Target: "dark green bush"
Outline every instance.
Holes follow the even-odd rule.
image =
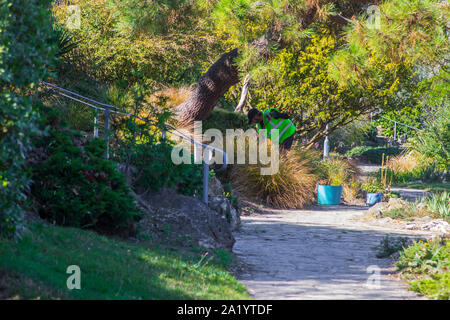
[[[127,168],[131,169],[130,173],[132,178],[130,182],[136,192],[140,194],[149,191],[157,191],[164,187],[172,188],[179,193],[190,196],[200,195],[202,191],[202,164],[194,164],[192,159],[191,164],[183,164],[175,165],[171,158],[172,149],[174,148],[174,142],[169,140],[161,141],[161,130],[151,124],[129,117],[120,117],[114,120],[115,136],[112,144],[112,156],[114,160]],[[152,106],[146,105],[153,117],[151,121],[161,124],[166,122],[170,113],[159,113],[152,111]],[[136,113],[140,113],[138,109]]]
[[[248,123],[248,119],[246,115],[241,113],[237,113],[220,108],[215,108],[211,113],[209,117],[202,123],[203,131],[212,128],[218,129],[225,134],[227,129],[241,129],[246,130],[251,127]]]
[[[29,184],[29,177],[24,169],[25,163],[25,157],[30,148],[29,138],[31,134],[38,132],[36,122],[38,118],[36,110],[37,101],[30,95],[40,81],[48,75],[48,70],[54,63],[56,47],[52,42],[52,21],[49,9],[51,0],[0,0],[0,144],[0,235],[14,235],[17,223],[20,219],[21,207],[25,199],[25,192]]]
[[[52,109],[45,117],[45,125],[51,125],[48,137],[33,139],[38,153],[33,156],[46,159],[36,162],[31,166],[32,178],[31,193],[34,199],[41,217],[60,225],[94,229],[105,232],[114,232],[121,231],[139,219],[140,212],[137,207],[123,176],[117,169],[116,164],[104,158],[106,147],[104,141],[99,139],[86,139],[81,135],[61,125],[54,126],[57,116]]]
[[[346,152],[345,156],[351,158],[360,158],[361,160],[365,160],[377,164],[381,164],[383,154],[390,157],[398,155],[404,150],[394,147],[379,147],[363,146],[359,146],[354,148],[347,152]]]

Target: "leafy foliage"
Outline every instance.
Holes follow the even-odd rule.
[[[37,205],[40,216],[60,225],[94,229],[106,232],[114,232],[123,230],[139,218],[140,212],[136,205],[123,176],[112,161],[105,159],[105,152],[106,148],[104,140],[97,139],[87,140],[78,134],[62,126],[53,126],[49,131],[49,135],[44,139],[36,139],[35,146],[45,160],[36,162],[31,168],[33,182],[31,186],[31,193]],[[56,115],[49,110],[43,125],[49,125]]]
[[[341,84],[348,81],[354,84],[369,86],[385,80],[378,76],[380,69],[391,70],[395,77],[403,68],[421,63],[427,65],[440,62],[448,52],[449,41],[445,31],[447,22],[448,10],[448,5],[439,1],[429,0],[392,0],[383,2],[379,7],[380,13],[380,24],[373,24],[373,19],[368,18],[354,21],[354,25],[347,32],[348,45],[341,50],[334,60],[335,79],[341,79]]]
[[[447,105],[441,108],[437,108],[434,115],[427,122],[426,127],[417,134],[417,136],[410,138],[407,148],[415,153],[430,159],[436,166],[439,170],[448,171],[450,166],[450,106]]]
[[[447,240],[438,240],[424,242],[420,241],[415,242],[401,252],[400,257],[396,263],[397,268],[401,271],[404,276],[408,278],[413,277],[418,279],[410,282],[411,289],[424,294],[434,299],[439,299],[446,300],[450,299],[450,242]]]
[[[292,115],[292,119],[297,128],[298,137],[310,138],[307,145],[311,145],[324,135],[326,124],[330,124],[330,132],[354,120],[371,107],[360,103],[360,94],[348,88],[340,88],[337,84],[328,74],[328,60],[333,53],[341,45],[341,41],[329,31],[322,27],[321,31],[311,37],[310,42],[303,46],[299,44],[282,50],[267,66],[254,77],[257,84],[253,90],[250,104],[264,110],[274,106]]]
[[[319,163],[319,177],[322,181],[321,182],[328,185],[337,186],[357,180],[358,175],[359,171],[355,164],[351,163],[350,161],[338,158],[329,158]]]
[[[390,157],[398,155],[402,152],[402,149],[394,147],[380,147],[362,146],[358,146],[346,152],[345,156],[351,158],[362,158],[376,164],[381,164],[382,160],[383,154]]]
[[[25,192],[29,184],[29,177],[24,169],[26,153],[30,150],[29,138],[32,133],[39,132],[36,123],[38,116],[36,111],[37,101],[31,94],[40,80],[48,76],[48,68],[53,65],[56,48],[52,40],[52,22],[49,12],[50,1],[44,0],[13,0],[0,0],[0,7],[0,148],[0,235],[11,235],[15,233],[17,223],[20,219],[21,204],[25,198]]]
[[[428,210],[432,212],[437,216],[446,220],[450,221],[450,192],[445,191],[441,193],[434,193],[424,198],[421,202],[426,204]]]
[[[163,140],[161,133],[164,123],[168,122],[172,114],[165,106],[165,100],[161,98],[156,105],[146,102],[147,90],[141,86],[135,86],[127,90],[118,88],[109,91],[110,99],[114,104],[133,114],[138,115],[141,119],[119,116],[114,118],[114,136],[111,143],[112,158],[123,166],[127,175],[131,177],[130,182],[136,192],[143,193],[150,191],[157,191],[163,188],[173,188],[179,193],[191,196],[201,194],[202,188],[202,164],[183,164],[175,165],[171,158],[172,151],[174,147],[174,141],[170,140],[170,133],[167,140]]]
[[[138,83],[147,83],[154,86],[183,84],[190,83],[198,78],[202,69],[202,64],[208,60],[209,55],[217,49],[216,44],[208,45],[211,37],[204,32],[200,24],[195,24],[196,32],[189,33],[191,14],[195,19],[202,15],[191,5],[192,1],[138,1],[134,0],[120,1],[106,1],[74,0],[71,4],[80,6],[82,24],[80,28],[71,30],[72,37],[78,44],[72,54],[81,57],[73,62],[81,69],[95,79],[109,83],[116,82],[126,87]],[[62,24],[67,20],[67,3],[60,2],[53,5],[55,15],[58,22]]]

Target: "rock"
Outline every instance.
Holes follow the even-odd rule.
[[[415,220],[422,223],[427,223],[433,221],[431,220],[433,219],[428,216],[423,216],[425,217],[416,218]]]
[[[209,197],[208,206],[212,209],[216,211],[222,216],[224,216],[230,225],[232,230],[236,230],[240,225],[240,208],[236,208],[232,205],[227,197],[223,195],[216,195],[218,196]]]
[[[390,211],[396,209],[409,208],[409,203],[406,201],[402,199],[398,198],[390,198],[390,199],[387,205],[386,211]]]
[[[209,181],[208,190],[208,195],[209,197],[220,196],[224,195],[224,189],[221,182],[215,177],[211,177]]]
[[[430,222],[423,225],[422,228],[423,230],[432,231],[436,231],[440,233],[445,235],[445,234],[449,233],[450,229],[449,224],[445,221],[441,219],[435,219]]]
[[[117,170],[121,172],[125,177],[126,178],[126,182],[128,185],[132,185],[134,178],[134,177],[138,171],[139,170],[135,167],[131,165],[128,166],[124,163],[119,163]]]
[[[208,249],[226,249],[231,250],[234,244],[235,240],[232,234],[230,223],[228,223],[225,216],[210,208],[197,198],[181,195],[170,189],[164,189],[157,193],[152,194],[138,200],[141,207],[146,211],[146,215],[138,224],[138,229],[154,241],[159,242],[172,243],[187,246],[199,246]]]
[[[378,202],[373,206],[369,208],[368,213],[373,216],[377,218],[381,218],[383,215],[383,211],[385,211],[387,206],[387,202]]]
[[[386,218],[383,218],[377,221],[380,223],[383,224],[392,223],[394,220],[393,219],[389,217],[384,217]]]
[[[416,223],[412,222],[407,222],[409,223],[404,224],[404,228],[408,230],[418,230],[419,228],[419,227]]]

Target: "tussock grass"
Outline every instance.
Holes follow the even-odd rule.
[[[419,165],[419,160],[414,156],[411,154],[405,154],[396,156],[390,158],[387,164],[387,168],[390,169],[396,173],[399,173],[410,172],[418,168],[420,164]]]
[[[238,165],[234,166],[231,175],[234,188],[241,193],[249,197],[260,199],[265,203],[274,207],[286,209],[300,209],[312,203],[315,198],[315,190],[317,181],[317,177],[313,172],[313,168],[310,161],[305,155],[301,156],[299,151],[292,150],[280,155],[279,168],[278,172],[272,175],[260,175],[261,164],[249,165]]]

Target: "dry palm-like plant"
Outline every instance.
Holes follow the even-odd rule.
[[[232,174],[233,187],[238,191],[247,196],[260,199],[267,204],[278,208],[291,209],[300,209],[307,205],[311,204],[315,198],[315,189],[317,181],[316,175],[312,173],[311,163],[306,159],[300,160],[294,151],[288,151],[280,155],[279,166],[279,171],[272,175],[261,175],[260,171],[262,164],[246,165],[237,165],[233,167]]]
[[[174,108],[181,104],[188,99],[193,90],[191,86],[182,86],[180,87],[167,87],[153,94],[152,96],[148,97],[148,101],[152,103],[156,103],[161,99],[165,100],[165,106],[169,108]]]

